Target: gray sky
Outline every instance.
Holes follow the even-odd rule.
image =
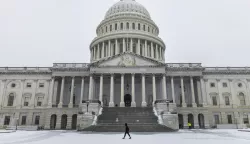
[[[95,32],[97,26],[104,17],[106,12],[117,0],[0,0],[0,66],[51,66],[55,62],[64,62],[69,63],[73,62],[82,63],[88,63],[90,54],[89,51],[89,44],[96,35]],[[192,62],[199,62],[206,66],[250,66],[250,0],[136,0],[140,3],[145,6],[150,13],[152,18],[160,29],[160,36],[164,41],[166,45],[166,63],[172,62],[176,63],[183,62],[187,63]]]

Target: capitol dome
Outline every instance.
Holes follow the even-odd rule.
[[[138,3],[134,0],[120,0],[120,1],[113,5],[107,12],[105,16],[105,18],[108,18],[116,15],[129,13],[132,14],[136,14],[147,18],[150,19],[150,15],[149,13],[144,6]]]

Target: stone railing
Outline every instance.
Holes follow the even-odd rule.
[[[51,72],[51,68],[49,67],[0,67],[0,72]]]
[[[96,103],[101,104],[101,101],[97,100],[83,100],[82,103],[88,103],[86,102],[92,103]]]
[[[250,73],[250,67],[205,67],[204,73],[224,73],[228,74],[232,73],[236,74],[241,73]]]
[[[89,68],[90,64],[88,63],[54,63],[53,66],[53,68]]]
[[[173,68],[202,68],[202,67],[201,63],[166,63],[166,67]]]

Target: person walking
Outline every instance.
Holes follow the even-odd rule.
[[[123,139],[125,139],[126,135],[127,135],[127,133],[130,138],[128,139],[131,139],[131,137],[129,133],[129,128],[126,122],[125,125],[125,131]]]

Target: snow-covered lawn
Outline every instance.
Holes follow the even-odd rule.
[[[250,132],[240,132],[236,130],[181,130],[176,133],[131,133],[132,139],[128,139],[128,136],[124,141],[122,138],[124,133],[114,133],[110,134],[106,133],[91,133],[85,134],[87,133],[80,133],[71,131],[38,131],[34,132],[28,131],[19,131],[11,133],[0,133],[0,144],[84,144],[88,143],[93,144],[137,144],[155,144],[159,143],[160,144],[234,144],[238,143],[243,144],[250,144]]]

